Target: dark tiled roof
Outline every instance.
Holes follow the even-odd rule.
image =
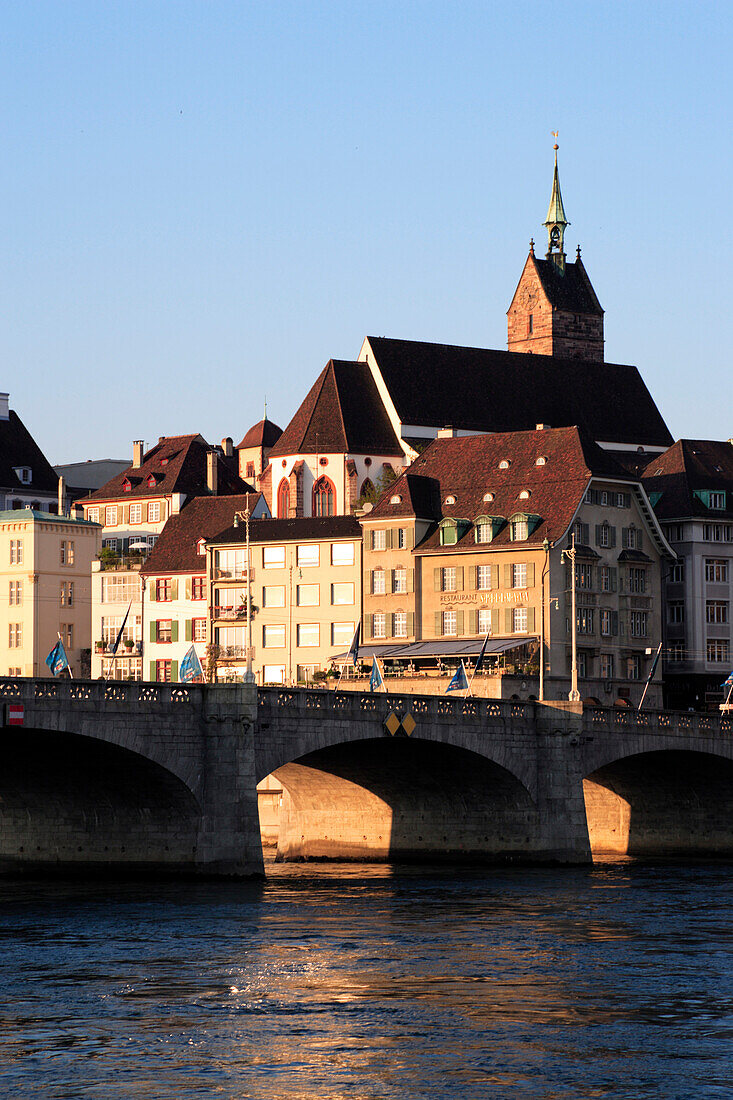
[[[662,455],[651,461],[643,475],[643,485],[648,494],[662,493],[653,507],[659,519],[671,519],[689,517],[704,517],[710,520],[733,518],[733,445],[724,441],[682,439],[677,441]],[[695,490],[726,490],[726,510],[708,509],[703,501],[695,495]]]
[[[629,481],[623,470],[580,429],[572,427],[549,430],[437,439],[393,484],[366,519],[388,519],[411,514],[437,522],[445,518],[467,519],[472,523],[481,515],[507,519],[518,513],[540,516],[540,521],[529,538],[531,543],[541,543],[545,536],[554,542],[565,533],[593,475]],[[440,550],[438,530],[434,527],[422,542],[421,550]],[[506,522],[491,543],[493,548],[511,545],[509,528]],[[451,550],[468,550],[477,548],[472,529]],[[413,507],[418,497],[417,482],[422,482],[421,511]],[[390,499],[397,495],[403,496],[400,503],[391,506]],[[508,469],[498,468],[503,459],[510,462]],[[449,495],[456,497],[454,505],[445,503]],[[522,490],[529,490],[530,498],[519,497]],[[486,493],[493,493],[493,501],[483,500]],[[538,467],[535,461],[541,457],[547,461]]]
[[[548,356],[370,337],[369,343],[401,422],[406,425],[449,426],[462,430],[501,432],[533,429],[538,422],[557,427],[580,425],[595,441],[668,446],[673,440],[639,373],[634,366]]]
[[[220,449],[210,447],[200,435],[166,436],[144,455],[142,464],[138,469],[130,465],[89,496],[86,500],[103,501],[166,495],[176,492],[184,493],[188,497],[207,495],[207,453],[214,448],[218,452],[218,496],[255,491],[237,475],[237,456],[225,457]],[[129,492],[124,492],[123,485],[128,479],[132,486]],[[151,474],[155,479],[155,487],[149,487],[147,483]]]
[[[361,539],[361,528],[357,519],[351,516],[335,516],[331,517],[307,517],[291,519],[263,519],[250,522],[250,543],[295,541],[309,539],[352,538]],[[232,528],[208,540],[214,544],[225,544],[243,543],[247,539],[244,523],[236,528]]]
[[[0,489],[23,490],[31,496],[33,492],[56,493],[58,486],[58,476],[53,469],[27,430],[15,411],[10,410],[8,420],[0,420]],[[22,466],[31,468],[32,479],[29,483],[21,482],[13,467]]]
[[[262,496],[258,493],[244,495],[196,497],[188,502],[180,513],[169,518],[140,572],[144,575],[157,575],[180,572],[193,573],[204,573],[206,569],[206,558],[198,554],[197,543],[202,538],[209,538],[232,529],[234,513],[249,506],[252,511]]]
[[[534,258],[534,262],[542,286],[550,302],[555,308],[566,312],[601,315],[603,311],[593,289],[581,260],[571,263],[566,262],[562,272],[552,260]]]
[[[247,432],[237,448],[272,447],[276,444],[282,433],[282,429],[273,422],[265,418],[250,428]]]
[[[402,450],[385,410],[369,367],[366,363],[330,360],[271,452],[271,457],[297,454],[340,453],[388,455],[402,456]]]

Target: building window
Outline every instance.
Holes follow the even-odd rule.
[[[633,525],[622,529],[622,548],[629,549],[641,550],[643,541],[642,531]]]
[[[21,667],[10,667],[8,673],[10,677],[19,677],[22,675],[22,671]]]
[[[511,537],[511,541],[525,541],[528,537],[528,521],[524,518],[512,520],[510,527]]]
[[[61,542],[60,549],[60,564],[70,566],[74,564],[75,556],[75,549],[73,541],[65,540]]]
[[[631,497],[629,493],[624,493],[620,492],[615,494],[615,505],[619,508],[629,508],[631,503]]]
[[[447,610],[442,612],[442,634],[445,636],[455,636],[457,633],[457,614],[455,610]]]
[[[99,523],[100,511],[101,510],[97,507],[93,508],[89,508],[87,511],[86,516],[88,522]]]
[[[23,643],[23,623],[9,623],[9,640],[8,642],[9,648],[21,648]]]
[[[354,621],[350,622],[331,623],[331,644],[334,646],[350,646],[356,628]]]
[[[378,612],[373,614],[373,634],[374,638],[386,638],[386,615],[382,612]]]
[[[707,639],[706,648],[707,661],[711,663],[723,663],[728,664],[730,660],[730,645],[728,640],[718,639]]]
[[[247,462],[246,467],[246,471],[245,476],[250,479],[255,478],[255,466],[254,462]]]
[[[672,565],[668,578],[670,583],[680,583],[684,582],[684,559],[680,559]]]
[[[576,587],[580,589],[593,589],[593,565],[582,563],[576,568]]]
[[[512,609],[512,633],[526,633],[528,628],[528,612],[526,607]]]
[[[156,660],[156,682],[171,682],[172,678],[172,660]]]
[[[476,525],[476,532],[475,537],[477,543],[491,543],[493,536],[493,524],[490,522],[481,522]]]
[[[114,538],[106,538],[102,540],[102,548],[111,550],[114,554],[118,554],[119,546],[121,540]]]
[[[371,544],[373,550],[382,550],[386,549],[386,530],[381,529],[372,531],[372,537]]]
[[[268,624],[263,626],[263,648],[285,648],[285,624]]]
[[[668,660],[671,662],[679,662],[687,660],[687,654],[686,643],[683,641],[675,641],[670,644],[668,652]]]
[[[577,633],[585,635],[594,634],[594,609],[582,607],[577,609]]]
[[[207,633],[207,620],[204,618],[194,618],[192,621],[192,638],[193,642],[205,642]]]
[[[703,537],[705,541],[724,542],[730,542],[733,537],[733,526],[724,524],[703,524]]]
[[[74,600],[74,582],[61,582],[60,597],[60,606],[65,606],[69,607],[73,606]]]
[[[601,548],[610,548],[615,546],[616,542],[616,529],[606,522],[602,524],[598,525],[596,529],[597,535],[597,545]]]
[[[310,624],[297,624],[297,647],[318,647],[320,644],[320,630],[318,622]]]
[[[314,516],[321,517],[331,516],[335,514],[335,492],[334,487],[330,480],[324,476],[319,479],[315,484],[313,488],[312,501],[313,506],[312,513]]]
[[[341,582],[331,584],[331,602],[332,606],[341,605],[353,605],[355,599],[353,582]]]
[[[483,635],[490,633],[492,629],[491,616],[491,609],[483,608],[478,610],[477,622],[478,632]]]
[[[725,624],[729,622],[728,609],[728,602],[720,600],[708,600],[706,603],[706,622],[710,624]]]
[[[512,564],[512,588],[527,588],[527,567],[526,563]]]
[[[10,539],[10,565],[23,564],[23,539]]]
[[[725,559],[705,559],[705,581],[711,583],[727,583],[729,575],[729,562]]]
[[[671,624],[675,624],[684,623],[685,619],[685,605],[683,601],[670,601],[668,604],[668,622]]]
[[[102,574],[101,593],[101,603],[128,603],[132,600],[137,600],[140,596],[140,584],[138,575],[108,573]]]
[[[64,646],[69,650],[73,648],[73,624],[60,624],[59,631]]]
[[[588,656],[583,650],[577,653],[577,663],[578,675],[580,679],[587,679],[589,672],[589,666],[590,662]]]
[[[403,594],[407,592],[407,568],[398,568],[393,570],[392,575],[393,584],[392,585],[392,590],[394,593]]]
[[[118,510],[117,506],[107,506],[105,509],[105,526],[109,527],[112,526],[116,526],[118,522]]]
[[[684,541],[684,524],[677,524],[666,527],[664,532],[666,537],[669,541]]]
[[[600,654],[600,678],[604,680],[610,680],[614,678],[614,654]]]
[[[156,602],[169,602],[172,598],[172,582],[171,578],[156,578]]]
[[[383,569],[372,570],[372,594],[380,595],[386,593],[385,570]]]
[[[319,606],[320,600],[320,588],[319,584],[300,584],[296,586],[296,598],[298,606]]]
[[[171,643],[172,639],[172,620],[156,620],[156,642],[163,644]]]
[[[600,629],[601,636],[611,636],[612,632],[612,612],[608,609],[600,609],[599,615]]]
[[[285,564],[285,546],[265,546],[263,549],[263,568],[284,568]]]
[[[296,551],[296,560],[298,568],[318,567],[320,557],[318,544],[307,544],[303,545],[298,545]]]
[[[646,570],[641,568],[637,568],[631,567],[628,572],[628,592],[638,594],[644,593],[646,589]]]
[[[140,524],[142,521],[142,503],[135,503],[130,505],[129,510],[129,520],[130,524]]]
[[[456,567],[443,567],[441,570],[441,590],[448,592],[456,591],[457,582]]]
[[[161,516],[161,507],[160,502],[149,502],[147,509],[147,519],[149,523],[156,523],[160,522]]]
[[[479,590],[490,590],[492,586],[491,579],[491,565],[479,565],[477,568],[476,578],[477,588]]]
[[[192,578],[191,589],[191,596],[192,600],[203,600],[206,596],[206,579],[202,576],[195,576]]]
[[[640,680],[642,677],[642,658],[638,655],[635,654],[627,658],[627,678],[633,680]]]
[[[529,313],[527,320],[528,323],[527,326],[528,335],[531,336],[533,333],[533,315]]]
[[[583,545],[588,545],[590,540],[589,531],[589,524],[579,521],[577,521],[574,526],[574,530],[576,543]]]
[[[407,613],[405,612],[399,611],[394,613],[393,622],[393,630],[395,638],[407,638]]]
[[[631,611],[629,614],[629,632],[631,637],[647,638],[648,634],[648,616],[647,612],[641,611]]]
[[[285,586],[265,586],[263,589],[263,607],[270,608],[276,607],[280,608],[285,607]]]
[[[711,491],[709,495],[709,508],[717,510],[724,510],[726,505],[726,496],[725,492],[721,492]]]
[[[22,605],[23,594],[22,581],[9,581],[9,605]]]
[[[331,566],[348,566],[353,565],[355,560],[354,549],[354,543],[333,543],[331,546]]]

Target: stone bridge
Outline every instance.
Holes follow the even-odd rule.
[[[98,869],[222,875],[258,874],[263,871],[256,787],[266,777],[279,794],[278,858],[586,862],[597,856],[733,855],[733,742],[730,717],[585,707],[581,713],[529,702],[214,685],[194,686],[42,680],[0,680],[0,704],[24,707],[23,724],[3,727],[0,775],[0,871]]]

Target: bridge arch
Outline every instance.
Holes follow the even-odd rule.
[[[680,748],[678,742],[664,748],[635,752],[601,764],[583,778],[583,791],[591,850],[594,859],[608,857],[662,858],[667,857],[733,857],[733,760],[728,756],[698,748]]]

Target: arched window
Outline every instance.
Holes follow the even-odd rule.
[[[335,515],[335,493],[333,484],[327,477],[323,476],[315,483],[313,489],[312,506],[312,515],[320,517]]]
[[[290,490],[289,481],[284,477],[279,484],[277,496],[277,514],[278,518],[289,518],[289,512]]]
[[[360,499],[365,502],[376,503],[377,496],[374,485],[370,478],[368,476],[362,483],[360,491]]]

